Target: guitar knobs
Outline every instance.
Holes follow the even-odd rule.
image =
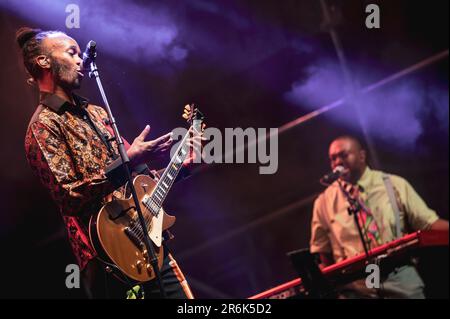
[[[151,276],[152,276],[153,270],[152,266],[149,264],[146,265],[147,273]]]
[[[140,260],[139,259],[136,263],[136,268],[138,269],[139,273],[142,268],[144,263]]]

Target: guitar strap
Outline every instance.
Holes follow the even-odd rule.
[[[109,156],[114,160],[119,156],[115,153],[108,135],[103,133],[95,124],[91,117],[89,113],[86,109],[82,108],[82,114],[84,121],[88,123],[92,129],[96,132],[97,136],[101,139],[103,143],[106,147],[108,151]],[[105,127],[114,137],[112,130],[113,129],[109,130],[107,125],[105,123]],[[126,149],[130,145],[124,141]]]
[[[152,173],[146,164],[140,164],[133,169],[133,173],[139,174],[143,174],[148,175],[154,179],[155,179],[155,174]],[[114,133],[112,128],[109,124],[109,120],[107,119],[103,119],[103,123],[106,129],[110,134],[110,135],[114,137]],[[124,143],[125,149],[128,150],[131,146],[128,141],[124,138],[122,136],[122,139]],[[109,140],[104,140],[108,138],[106,137],[108,136],[104,136],[102,139],[107,146],[107,148],[110,144]],[[117,158],[118,158],[119,155],[114,152],[112,152],[114,156],[113,155],[113,160]],[[95,127],[94,123],[92,123],[94,126]]]

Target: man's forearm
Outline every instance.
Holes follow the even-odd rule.
[[[430,228],[431,230],[444,231],[449,231],[449,222],[446,220],[442,219],[438,219],[437,221],[432,224]]]

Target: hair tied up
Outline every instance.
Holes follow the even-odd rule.
[[[26,43],[26,42],[33,38],[34,37],[42,31],[41,29],[34,29],[27,27],[23,27],[16,31],[16,39],[17,43],[22,50]]]

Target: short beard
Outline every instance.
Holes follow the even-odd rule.
[[[67,82],[66,77],[71,74],[71,69],[65,65],[59,62],[56,58],[52,57],[51,62],[51,69],[52,75],[56,83],[63,88],[69,90],[79,89],[81,85],[80,81],[78,77],[72,82]]]

